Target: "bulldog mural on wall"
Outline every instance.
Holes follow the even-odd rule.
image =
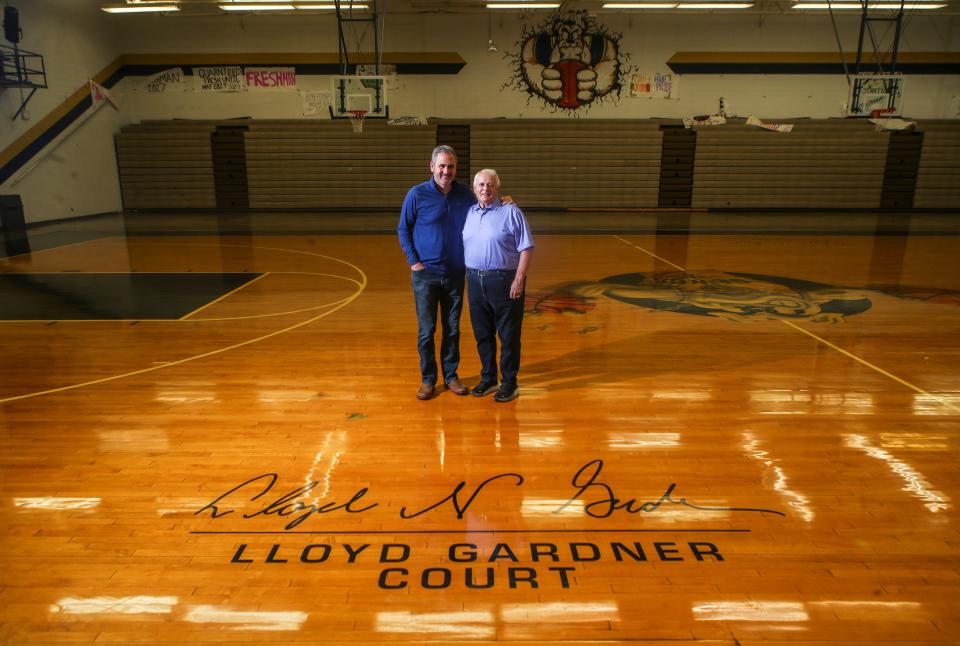
[[[541,99],[552,107],[572,111],[588,106],[598,99],[610,96],[619,97],[623,79],[627,72],[619,45],[622,34],[612,34],[599,25],[595,18],[581,10],[555,14],[536,28],[524,27],[519,54],[510,55],[516,63],[515,76],[506,86],[513,86]]]

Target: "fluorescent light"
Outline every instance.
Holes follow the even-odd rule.
[[[752,2],[737,3],[727,2],[709,2],[705,3],[681,3],[677,5],[676,9],[695,9],[699,10],[730,9],[745,9],[753,6]]]
[[[607,9],[671,9],[676,7],[677,3],[632,2],[623,2],[621,3],[606,3],[602,5],[602,8]]]
[[[294,7],[298,10],[323,10],[332,11],[336,9],[335,5],[330,3],[320,4],[301,4],[297,3]],[[341,3],[341,10],[367,10],[370,6],[367,4],[357,4]]]
[[[485,6],[489,9],[554,9],[559,8],[560,4],[558,3],[536,2],[526,2],[522,3],[514,2],[509,3],[489,3]]]
[[[175,12],[180,10],[178,6],[174,4],[166,4],[162,5],[154,4],[149,5],[135,6],[107,6],[101,7],[101,10],[108,13],[129,13],[152,12]]]
[[[224,4],[220,4],[219,7],[224,10],[229,11],[277,11],[286,10],[291,11],[295,9],[292,4],[234,4],[230,5]]]
[[[826,10],[830,9],[837,10],[854,10],[863,11],[863,5],[855,2],[854,3],[846,2],[842,3],[798,2],[791,7],[796,10],[813,9]],[[921,3],[903,3],[904,10],[932,10],[944,8],[947,4]],[[875,10],[890,10],[895,11],[900,9],[900,3],[896,2],[890,3],[869,3],[867,8]]]

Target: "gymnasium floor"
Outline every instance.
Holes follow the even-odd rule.
[[[443,391],[430,402],[417,401],[416,326],[408,275],[389,214],[128,215],[94,218],[31,229],[28,252],[0,258],[0,636],[6,643],[458,643],[462,642],[732,644],[955,644],[960,642],[960,443],[960,243],[953,214],[530,214],[537,245],[528,283],[520,398],[508,404]],[[467,311],[463,312],[461,377],[471,386],[479,376]]]

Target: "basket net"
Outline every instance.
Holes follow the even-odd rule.
[[[363,124],[367,111],[365,110],[351,110],[349,118],[355,133],[359,133],[363,131]]]

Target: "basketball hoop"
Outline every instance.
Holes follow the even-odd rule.
[[[366,110],[351,110],[349,118],[355,133],[361,133],[363,130],[363,122],[367,112]]]

